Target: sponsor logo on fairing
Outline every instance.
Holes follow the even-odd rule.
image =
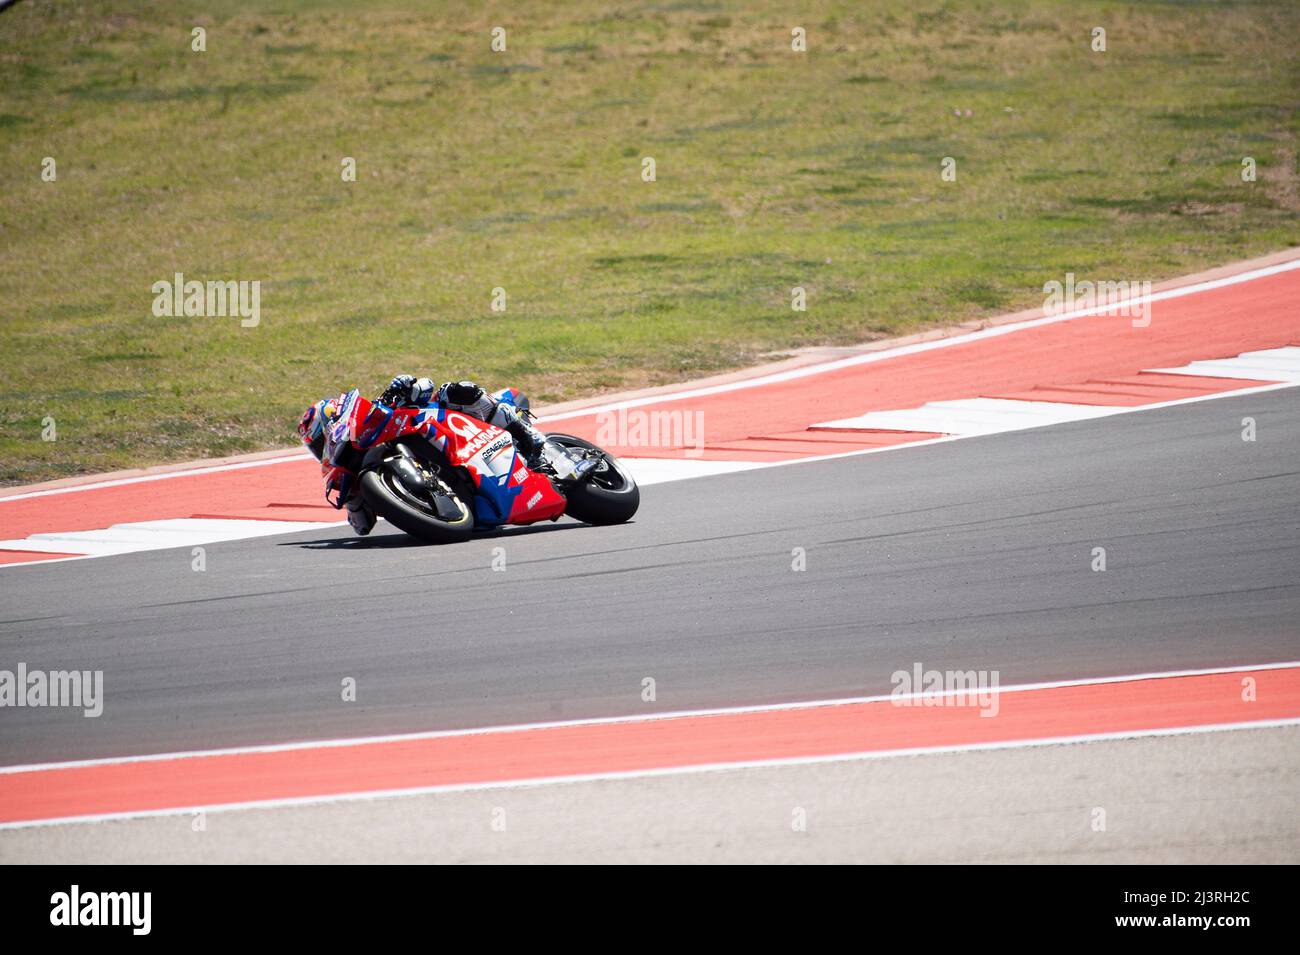
[[[449,413],[446,418],[446,424],[452,432],[468,441],[460,450],[457,456],[462,460],[468,460],[476,455],[501,434],[500,429],[484,423],[482,427],[472,419],[459,414]]]
[[[484,455],[485,460],[489,460],[502,452],[511,446],[512,442],[508,437],[504,437],[497,443],[493,444],[485,450]]]

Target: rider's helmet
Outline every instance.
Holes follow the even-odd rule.
[[[318,460],[322,458],[324,446],[324,428],[337,414],[336,399],[326,398],[318,401],[309,406],[302,416],[298,425],[298,432],[303,442]]]

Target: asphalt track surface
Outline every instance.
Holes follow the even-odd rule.
[[[11,569],[0,575],[0,646],[5,667],[103,669],[106,704],[98,720],[64,709],[8,709],[0,723],[0,763],[10,764],[886,693],[894,670],[997,669],[1003,684],[1293,660],[1300,652],[1300,389],[1286,389],[1033,430],[648,487],[635,523],[610,529],[567,523],[501,533],[451,547],[420,547],[394,531],[361,541],[339,528],[207,546],[205,572],[194,572],[188,549]],[[339,682],[357,680],[357,702],[342,703]],[[1256,419],[1257,441],[1242,441],[1242,418]],[[806,550],[807,570],[792,571],[792,548]],[[1095,547],[1106,548],[1106,571],[1092,571]],[[655,702],[641,699],[646,677],[656,681]],[[503,548],[507,570],[493,571],[494,548]]]

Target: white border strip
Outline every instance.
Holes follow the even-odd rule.
[[[490,735],[613,724],[642,723],[686,718],[717,717],[877,703],[900,699],[916,699],[966,694],[969,690],[954,690],[935,693],[888,694],[784,703],[677,711],[619,716],[410,733],[201,750],[0,767],[0,775],[196,758],[235,756],[331,748],[360,746],[468,736]],[[1269,663],[1053,681],[997,687],[994,691],[1000,694],[1163,679],[1300,668],[1300,660]]]
[[[810,765],[912,756],[987,751],[1240,730],[1275,728],[1300,725],[1300,717],[1271,720],[1138,730],[928,747],[861,751],[850,753],[702,764],[515,780],[392,789],[125,812],[0,823],[0,831],[62,825],[186,815],[201,811],[206,813],[284,808],[432,794],[520,788],[534,788],[549,785],[673,776],[746,769]]]

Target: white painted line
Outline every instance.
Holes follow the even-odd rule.
[[[142,551],[191,546],[326,528],[336,525],[324,522],[310,522],[188,518],[116,524],[106,529],[69,532],[38,533],[23,539],[0,540],[0,550],[12,550],[92,556],[111,556]],[[23,566],[27,564],[9,564],[4,567]],[[41,564],[55,561],[34,561]]]
[[[644,486],[711,475],[731,473],[761,467],[763,463],[731,460],[705,460],[684,458],[668,459],[638,458],[619,458],[627,467],[638,484]]]
[[[201,811],[209,813],[285,808],[444,793],[526,788],[597,781],[624,780],[767,768],[821,764],[929,755],[952,754],[1231,731],[1300,726],[1300,717],[1259,721],[1123,731],[978,743],[864,751],[803,757],[792,757],[687,765],[640,770],[618,771],[490,782],[440,785],[171,808],[134,811],[0,823],[0,830],[19,829],[186,815]]]
[[[929,402],[918,408],[890,411],[877,411],[858,416],[814,424],[813,428],[825,428],[927,432],[954,435],[986,435],[1107,416],[1121,409],[1117,407],[1005,399],[974,398],[959,400]]]
[[[935,698],[967,694],[968,690],[924,691],[905,694],[883,694],[807,701],[675,711],[459,729],[246,746],[218,749],[185,751],[0,767],[0,774],[13,774],[175,760],[249,755],[406,742],[455,737],[489,735],[616,724],[631,724],[700,717],[721,717],[835,707],[911,699]],[[1144,673],[1009,685],[989,688],[988,692],[1003,694],[1142,681],[1300,668],[1300,660]]]
[[[1147,369],[1151,372],[1284,382],[1300,383],[1300,346],[1285,347],[1244,353],[1234,358],[1195,361],[1178,368]]]

